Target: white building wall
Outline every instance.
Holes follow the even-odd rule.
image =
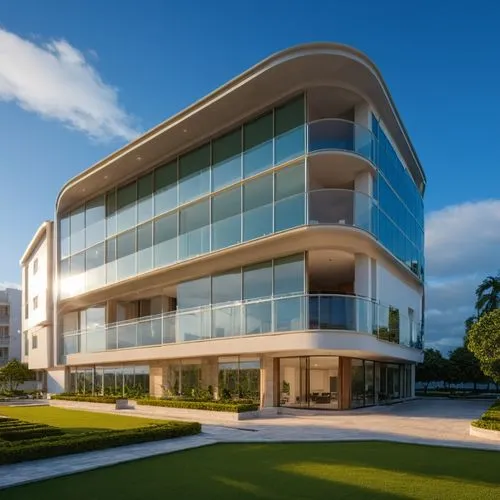
[[[24,341],[25,339],[28,349],[27,353],[23,352],[23,360],[28,363],[29,369],[48,369],[52,364],[51,359],[53,306],[52,299],[52,260],[51,253],[52,245],[50,240],[52,233],[50,223],[44,223],[35,237],[39,240],[34,248],[30,249],[29,253],[24,259],[22,265],[23,299],[24,303],[23,310],[23,322],[22,326],[23,336],[23,351],[25,350]]]
[[[9,304],[8,332],[10,339],[8,347],[8,359],[21,359],[21,301],[22,293],[20,289],[12,288],[7,288],[3,289],[0,289],[0,304]]]

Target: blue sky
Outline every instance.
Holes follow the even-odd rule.
[[[430,312],[428,337],[444,349],[457,342],[477,281],[500,268],[500,205],[498,145],[500,106],[500,36],[497,25],[500,9],[496,2],[432,2],[308,0],[233,2],[175,2],[143,0],[67,2],[56,0],[21,0],[0,3],[0,233],[1,237],[0,282],[20,282],[19,258],[40,222],[53,217],[55,195],[66,180],[120,146],[137,132],[145,131],[274,52],[295,44],[312,41],[335,41],[350,44],[367,53],[382,71],[427,174],[426,210],[428,214],[427,249]],[[15,76],[16,85],[8,84],[6,77]]]

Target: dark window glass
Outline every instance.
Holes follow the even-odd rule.
[[[269,168],[273,163],[273,114],[269,113],[243,126],[244,142],[243,169],[244,177],[248,177]]]
[[[154,223],[154,253],[155,267],[160,267],[175,262],[177,259],[177,220],[178,214],[176,213],[159,218]]]
[[[153,215],[153,202],[152,191],[153,175],[152,173],[143,177],[138,180],[138,222],[142,222],[146,220],[151,219]]]
[[[243,229],[244,241],[246,241],[272,233],[273,229],[273,179],[270,174],[249,182],[243,186],[243,204],[244,208],[243,221]]]
[[[154,210],[156,216],[175,208],[178,204],[177,181],[177,161],[174,161],[155,170],[154,177],[154,186],[155,190],[154,197]]]
[[[207,144],[197,149],[184,155],[179,158],[179,201],[181,204],[194,199],[210,191],[210,144]]]
[[[212,250],[221,249],[241,242],[241,188],[237,187],[214,196],[212,200]]]
[[[241,179],[241,163],[242,159],[241,154],[242,149],[241,144],[241,128],[238,129],[212,142],[212,192],[226,185],[236,182]]]
[[[272,295],[272,290],[273,272],[271,262],[269,262],[251,266],[249,266],[243,269],[243,299],[251,299],[255,298],[268,297]]]

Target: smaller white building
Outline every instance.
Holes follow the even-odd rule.
[[[9,288],[0,288],[0,367],[5,364],[12,358],[21,359],[21,297],[22,293],[20,289],[8,287]]]
[[[38,229],[21,259],[23,288],[22,349],[22,361],[28,364],[29,368],[37,373],[37,379],[40,389],[46,391],[49,385],[50,369],[53,365],[53,347],[52,343],[53,333],[53,302],[52,298],[53,274],[53,225],[52,221],[46,221]]]

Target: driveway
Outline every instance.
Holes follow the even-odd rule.
[[[225,426],[205,425],[203,430],[217,439],[231,441],[291,441],[306,440],[321,441],[378,439],[403,442],[479,448],[500,450],[500,444],[487,439],[469,436],[470,421],[476,419],[491,405],[491,401],[472,401],[421,399],[390,406],[369,408],[356,411],[322,414],[309,412],[302,414],[296,411],[296,415],[232,423]]]

